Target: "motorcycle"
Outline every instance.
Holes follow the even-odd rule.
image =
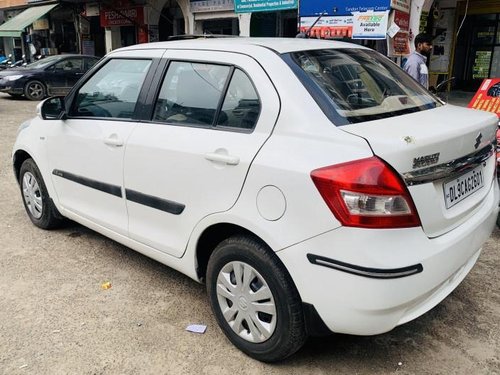
[[[7,58],[8,59],[3,60],[0,64],[0,70],[9,69],[12,63],[12,54],[9,54]]]

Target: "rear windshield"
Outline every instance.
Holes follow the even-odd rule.
[[[374,51],[365,49],[326,49],[294,52],[282,55],[284,59],[292,69],[328,117],[337,125],[342,125],[368,121],[431,109],[441,105],[439,101],[390,60]]]

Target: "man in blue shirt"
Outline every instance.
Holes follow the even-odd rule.
[[[415,38],[415,51],[411,54],[409,56],[403,68],[410,75],[418,82],[423,86],[428,89],[429,87],[429,74],[428,69],[426,64],[427,60],[427,55],[429,55],[432,49],[432,37],[426,34],[418,34]]]

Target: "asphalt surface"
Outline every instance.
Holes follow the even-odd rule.
[[[0,94],[0,301],[0,374],[329,374],[500,374],[500,230],[496,230],[485,245],[478,263],[470,274],[450,296],[427,314],[386,334],[372,337],[337,335],[309,340],[300,352],[281,363],[272,365],[261,363],[247,357],[232,346],[219,329],[210,310],[204,286],[196,283],[189,278],[75,223],[54,231],[43,231],[33,226],[24,211],[19,190],[12,173],[10,154],[18,126],[23,121],[34,116],[37,103],[13,99],[6,95]],[[204,324],[208,327],[205,334],[189,333],[184,328],[193,323]],[[106,281],[112,286],[108,289],[101,288]]]

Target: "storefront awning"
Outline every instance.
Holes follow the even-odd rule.
[[[38,6],[33,6],[25,10],[21,13],[4,23],[0,27],[0,37],[20,37],[25,28],[49,12],[54,8],[60,4],[53,4]]]

